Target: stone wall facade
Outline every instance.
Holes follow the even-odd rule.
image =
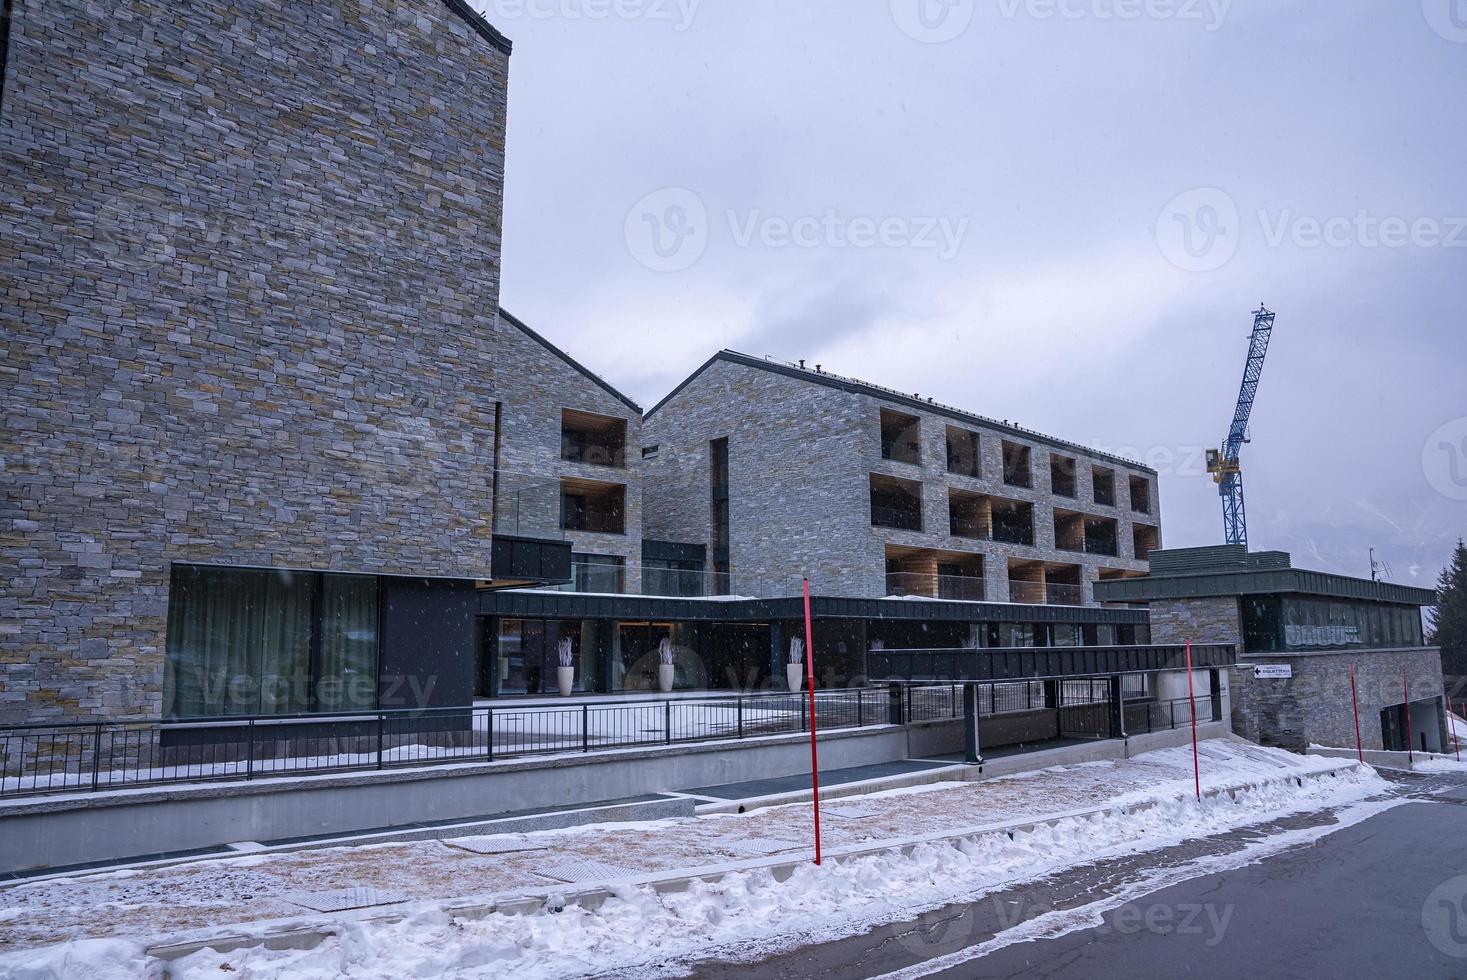
[[[457,4],[434,0],[238,4],[224,0],[143,0],[97,5],[15,0],[0,121],[0,349],[6,416],[0,513],[0,722],[158,714],[170,563],[195,562],[478,578],[490,573],[493,409],[501,387],[497,319],[509,45]]]
[[[1190,640],[1194,643],[1228,643],[1242,649],[1242,625],[1239,601],[1236,596],[1210,596],[1194,598],[1155,600],[1149,604],[1152,640],[1158,644],[1179,644]]]
[[[1320,653],[1248,656],[1231,674],[1233,731],[1254,741],[1303,752],[1311,744],[1354,749],[1356,743],[1350,672],[1353,666],[1359,711],[1361,747],[1368,750],[1383,748],[1382,709],[1405,703],[1408,688],[1411,702],[1441,700],[1443,689],[1439,649],[1421,647],[1395,650],[1351,650]],[[1289,665],[1293,675],[1290,679],[1258,679],[1253,668],[1260,664]],[[1444,713],[1437,716],[1440,746],[1450,745]]]
[[[501,403],[497,532],[503,533],[528,532],[533,536],[560,536],[560,480],[575,479],[622,486],[625,496],[624,533],[618,534],[576,531],[563,532],[576,553],[621,557],[625,564],[625,591],[640,592],[642,524],[641,461],[641,409],[569,359],[509,314],[501,314],[496,326],[497,373]],[[562,460],[562,419],[564,409],[622,420],[627,434],[624,466]],[[519,511],[523,519],[515,526],[508,523]]]
[[[1139,575],[1149,567],[1132,552],[1132,527],[1137,522],[1160,527],[1155,472],[1075,446],[1059,445],[1009,429],[892,401],[870,386],[832,386],[816,371],[771,370],[720,354],[645,418],[643,439],[658,450],[645,466],[645,526],[648,537],[712,545],[709,440],[729,439],[730,493],[730,560],[733,592],[756,596],[798,594],[802,575],[809,574],[814,592],[869,598],[886,594],[885,564],[887,545],[982,556],[986,601],[1010,601],[1007,566],[1009,558],[1079,566],[1085,604],[1093,603],[1091,587],[1102,569]],[[1034,504],[1033,547],[949,535],[949,488]],[[870,475],[876,473],[922,484],[922,532],[871,526]],[[1054,508],[1116,519],[1120,555],[1109,557],[1055,548]],[[883,406],[919,418],[920,466],[882,457],[880,415]],[[979,433],[981,462],[978,478],[947,471],[946,432],[948,425]],[[1033,487],[1021,488],[1003,483],[1002,441],[1030,447]],[[1057,497],[1050,487],[1050,454],[1054,451],[1078,460],[1077,497]],[[1090,464],[1116,472],[1116,507],[1096,504],[1089,476]],[[1149,490],[1148,514],[1132,513],[1128,496],[1131,475],[1145,480]]]

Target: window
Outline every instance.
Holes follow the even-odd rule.
[[[1031,452],[1029,447],[1003,440],[1002,446],[1003,468],[1003,479],[1006,484],[1025,488],[1032,487],[1032,475],[1030,462]]]
[[[920,465],[920,422],[917,417],[883,408],[880,412],[881,454],[884,459],[911,464]]]
[[[871,524],[875,526],[914,531],[920,531],[922,527],[921,483],[874,474],[870,474],[869,481]]]
[[[626,467],[626,424],[624,420],[566,409],[562,413],[561,458],[566,461],[619,468]]]
[[[1093,466],[1092,471],[1093,497],[1095,503],[1102,506],[1115,506],[1115,474],[1113,470]]]
[[[641,451],[642,458],[645,460],[654,459],[658,456],[660,449],[660,445],[655,444],[648,446],[644,446]]]
[[[583,480],[565,479],[561,481],[561,526],[563,530],[616,534],[624,534],[625,502],[625,486],[621,484],[609,484]]]
[[[1076,478],[1077,462],[1074,458],[1053,454],[1050,458],[1051,488],[1052,494],[1072,498],[1076,497]]]
[[[710,483],[711,557],[715,593],[721,594],[731,591],[730,578],[730,517],[729,494],[729,449],[727,437],[709,441],[710,465]]]
[[[946,432],[947,471],[953,474],[978,478],[981,474],[980,438],[978,433],[948,425]]]
[[[556,691],[562,650],[567,650],[573,669],[573,691],[594,691],[598,689],[598,677],[601,665],[593,620],[543,620],[506,618],[499,620],[496,641],[497,675],[494,688],[497,694],[540,694]]]
[[[1133,475],[1128,478],[1129,485],[1130,507],[1133,512],[1143,514],[1149,514],[1151,510],[1150,499],[1150,483],[1145,477]]]
[[[238,569],[175,565],[170,584],[164,683],[164,712],[168,718],[185,718],[366,709],[377,705],[379,636],[379,583],[376,577],[279,570]]]

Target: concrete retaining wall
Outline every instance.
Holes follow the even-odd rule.
[[[0,804],[0,872],[59,867],[235,843],[353,832],[416,822],[465,818],[546,807],[561,807],[806,772],[810,764],[808,736],[795,735],[698,745],[682,745],[602,753],[403,770],[131,790],[41,798]],[[897,726],[884,727],[836,733],[821,737],[821,768],[842,768],[907,758],[907,731]]]

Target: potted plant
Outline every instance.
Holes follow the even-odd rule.
[[[786,671],[788,689],[792,692],[798,692],[803,685],[804,670],[803,666],[804,654],[804,641],[799,638],[791,638]]]
[[[572,693],[574,684],[574,665],[571,638],[565,637],[559,640],[558,649],[558,656],[559,664],[557,672],[559,690],[562,696],[568,696]]]
[[[658,649],[659,657],[659,688],[664,693],[672,692],[675,676],[675,668],[672,645],[669,639],[665,637],[659,641]]]

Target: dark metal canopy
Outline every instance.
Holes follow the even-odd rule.
[[[525,590],[479,593],[479,614],[520,618],[753,622],[798,619],[804,615],[801,597],[758,599],[734,597],[688,598]],[[928,600],[812,597],[812,617],[899,621],[1056,623],[1146,625],[1150,616],[1144,609],[1038,605]]]
[[[1150,646],[1126,646],[896,650],[873,650],[868,653],[868,673],[873,682],[899,680],[973,681],[1041,680],[1187,669],[1186,650],[1183,645],[1154,645]],[[1232,666],[1236,661],[1235,647],[1229,644],[1209,644],[1192,646],[1192,668],[1207,669]]]

